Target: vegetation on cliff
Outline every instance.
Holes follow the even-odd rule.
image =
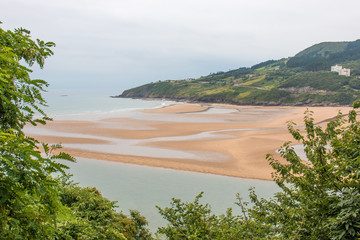
[[[257,64],[249,68],[241,68],[225,72],[220,72],[201,77],[197,79],[175,80],[158,81],[124,91],[119,97],[142,98],[164,98],[177,100],[224,103],[262,105],[349,105],[360,96],[360,40],[352,42],[321,43],[304,50],[291,58],[276,60],[271,60]],[[331,65],[339,64],[346,68],[350,68],[352,73],[350,77],[341,76],[336,73],[330,71]]]

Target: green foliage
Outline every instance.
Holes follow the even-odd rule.
[[[251,233],[248,233],[246,225],[242,222],[240,217],[233,216],[231,208],[223,215],[218,216],[211,213],[211,210],[208,204],[204,205],[199,202],[203,192],[197,196],[193,202],[187,203],[188,202],[183,203],[178,199],[173,199],[171,203],[171,207],[162,208],[158,207],[160,214],[170,223],[165,227],[160,227],[157,232],[170,239],[174,240],[181,239],[244,239],[249,237]]]
[[[324,42],[322,43],[316,44],[302,51],[295,55],[295,57],[299,57],[310,56],[310,57],[315,56],[321,56],[325,57],[329,55],[330,54],[332,54],[345,51],[349,43],[350,42]]]
[[[319,56],[305,56],[303,57],[294,57],[289,60],[287,64],[288,67],[293,68],[300,67],[307,71],[316,71],[327,70],[331,68],[332,62],[329,61],[323,57]]]
[[[351,78],[353,79],[350,79],[349,84],[349,86],[355,89],[360,90],[360,79],[355,78]]]
[[[34,139],[25,136],[21,129],[28,123],[32,124],[43,123],[48,118],[38,105],[46,105],[40,93],[47,84],[41,80],[32,80],[29,75],[30,69],[20,64],[20,60],[24,60],[30,66],[37,62],[41,68],[44,64],[44,59],[52,54],[50,48],[55,45],[38,40],[36,42],[30,39],[30,32],[24,29],[17,29],[13,32],[0,29],[0,90],[1,94],[0,111],[0,204],[0,239],[38,239],[51,235],[55,228],[58,214],[63,208],[59,201],[57,192],[58,182],[51,174],[56,173],[63,174],[66,166],[55,161],[57,159],[73,160],[69,155],[62,153],[53,155],[51,151],[59,146],[50,147],[43,144],[45,155],[42,155],[37,146],[39,143]],[[42,119],[32,119],[36,111],[42,115]]]
[[[132,210],[130,218],[123,214],[116,212],[114,203],[101,196],[97,190],[92,188],[81,188],[73,184],[63,183],[63,179],[69,179],[65,172],[68,167],[58,161],[62,160],[75,161],[70,155],[58,151],[61,146],[42,144],[32,138],[25,136],[22,128],[27,124],[44,124],[49,119],[40,107],[47,105],[41,94],[47,84],[44,80],[32,80],[29,75],[32,71],[29,67],[36,63],[42,68],[44,64],[44,60],[53,53],[49,48],[56,45],[50,42],[46,43],[40,40],[33,41],[30,37],[30,32],[24,29],[17,29],[13,31],[5,31],[0,28],[0,183],[0,239],[153,239],[145,227],[147,221],[137,212]],[[34,119],[35,113],[40,114],[41,119]],[[26,67],[20,63],[25,61]],[[41,144],[42,151],[38,150]]]
[[[349,84],[349,78],[345,76],[341,76],[335,73],[323,71],[319,72],[305,72],[299,73],[290,77],[282,84],[278,87],[284,88],[295,87],[299,88],[308,86],[320,90],[337,91],[341,89],[345,85]]]
[[[303,144],[308,161],[302,161],[291,146],[289,142],[284,144],[280,152],[282,156],[289,164],[282,164],[270,155],[266,157],[275,171],[273,175],[275,182],[284,190],[275,195],[275,200],[259,200],[253,191],[251,197],[255,206],[249,210],[250,218],[261,222],[269,227],[268,231],[273,232],[285,239],[355,239],[360,237],[359,191],[360,187],[360,149],[359,145],[360,137],[360,125],[356,118],[356,113],[353,109],[346,120],[340,113],[337,119],[328,123],[325,130],[314,124],[311,111],[306,113],[305,124],[306,135],[304,137],[293,123],[289,123],[289,130],[295,139]]]
[[[4,30],[0,28],[0,91],[1,95],[0,110],[0,126],[3,131],[10,128],[19,130],[27,123],[35,124],[38,123],[44,123],[44,120],[48,120],[47,115],[38,107],[46,104],[41,95],[42,89],[48,85],[44,80],[31,80],[29,74],[32,70],[20,64],[21,59],[31,66],[36,63],[42,68],[44,65],[44,60],[54,53],[49,48],[56,45],[51,42],[44,42],[38,39],[34,42],[30,37],[30,31],[23,29],[17,29],[13,32]],[[35,112],[42,115],[42,119],[32,119]]]
[[[359,81],[356,77],[350,77],[340,76],[334,73],[322,71],[318,72],[299,72],[293,69],[286,68],[278,70],[270,70],[264,75],[257,75],[253,78],[246,75],[239,79],[234,78],[223,80],[216,80],[211,77],[203,78],[190,81],[167,81],[150,84],[127,90],[120,96],[127,97],[137,97],[166,98],[180,100],[190,100],[194,101],[227,103],[238,104],[286,105],[295,104],[331,104],[350,105],[360,94],[357,90]],[[260,70],[265,72],[265,69]]]
[[[274,88],[274,89],[262,91],[257,91],[255,94],[251,95],[251,98],[259,102],[279,102],[284,98],[286,98],[290,96],[290,94],[289,92],[277,89]]]
[[[216,81],[228,78],[230,77],[234,79],[242,77],[247,74],[248,74],[252,73],[251,69],[243,67],[238,69],[232,70],[230,70],[226,72],[220,72],[213,74],[208,75],[210,76],[200,77],[201,81]]]
[[[256,69],[261,68],[265,66],[267,66],[276,62],[278,61],[274,60],[269,60],[264,62],[263,62],[252,66],[251,69]]]
[[[59,147],[55,146],[49,147],[44,144],[45,152],[45,157],[36,149],[35,140],[18,134],[1,132],[0,143],[1,158],[0,161],[1,170],[0,177],[0,239],[37,239],[52,235],[52,233],[55,229],[58,216],[64,209],[58,198],[58,189],[59,181],[51,176],[52,173],[62,173],[66,166],[55,161],[55,159],[64,159],[72,161],[72,157],[64,153],[61,153],[51,156],[50,151]]]
[[[66,184],[61,190],[60,197],[61,203],[70,210],[71,216],[64,218],[58,223],[57,228],[56,238],[61,239],[146,239],[152,239],[151,235],[145,227],[148,224],[144,217],[140,215],[138,211],[131,211],[131,218],[130,218],[122,213],[116,212],[115,207],[116,207],[115,202],[110,201],[102,196],[96,188],[84,188],[71,184]]]

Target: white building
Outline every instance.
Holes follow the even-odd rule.
[[[334,65],[336,66],[331,66],[331,72],[340,72],[340,71],[342,68],[342,66]]]
[[[344,68],[339,72],[339,75],[350,76],[350,69]]]
[[[336,65],[335,66],[331,66],[331,72],[338,72],[339,75],[350,76],[350,69],[344,68],[341,67],[343,66]]]

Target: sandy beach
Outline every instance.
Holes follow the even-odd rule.
[[[287,121],[294,121],[298,127],[302,126],[304,114],[306,107],[279,107],[239,106],[216,104],[175,104],[162,108],[139,111],[135,117],[107,116],[98,120],[76,119],[55,120],[43,126],[25,128],[27,133],[42,142],[63,144],[64,150],[76,157],[104,160],[166,168],[246,178],[270,180],[272,169],[264,157],[269,153],[280,159],[279,154],[275,152],[283,143],[292,139],[287,129]],[[311,107],[308,109],[314,112],[315,122],[322,122],[336,116],[339,110],[346,114],[351,108],[347,107]]]

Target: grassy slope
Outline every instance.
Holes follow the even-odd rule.
[[[295,55],[295,57],[310,56],[317,56],[315,55],[325,56],[329,54],[330,53],[336,53],[341,52],[345,50],[349,42],[326,42],[322,43],[316,44],[302,51]]]

